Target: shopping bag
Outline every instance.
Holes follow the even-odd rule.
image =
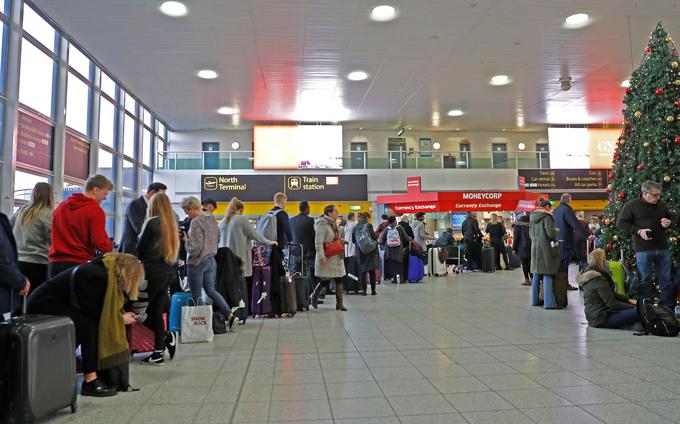
[[[181,343],[208,342],[212,342],[214,335],[212,326],[213,320],[212,306],[207,305],[198,305],[194,306],[189,305],[182,307]]]

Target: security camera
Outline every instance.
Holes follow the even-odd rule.
[[[561,90],[565,91],[569,91],[571,89],[572,85],[572,78],[569,76],[564,76],[559,79]]]

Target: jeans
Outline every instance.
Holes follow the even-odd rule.
[[[661,304],[669,309],[673,310],[676,304],[677,290],[671,279],[671,256],[668,249],[663,250],[641,251],[636,253],[637,257],[636,263],[640,276],[640,287],[641,293],[645,285],[650,288],[652,277],[652,266],[656,267],[655,268],[660,287],[660,296]]]
[[[187,269],[187,275],[192,297],[196,303],[202,296],[201,289],[205,290],[206,294],[211,298],[214,303],[227,318],[230,314],[230,307],[220,293],[215,289],[216,263],[214,258],[210,257],[198,265],[194,265],[188,264]]]
[[[640,322],[638,311],[635,307],[629,308],[631,309],[626,309],[615,312],[608,316],[608,317],[604,324],[601,325],[600,328],[621,329],[630,325]]]
[[[539,288],[540,280],[543,280],[544,307],[547,308],[557,307],[557,306],[553,290],[553,276],[545,274],[534,274],[532,281],[532,306],[540,306],[539,292]]]

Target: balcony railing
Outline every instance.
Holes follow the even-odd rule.
[[[448,152],[388,151],[347,151],[343,152],[343,169],[500,169],[545,169],[550,167],[548,152],[525,151],[511,152],[488,151],[484,152],[452,151]],[[253,151],[220,151],[198,152],[176,151],[178,152],[158,152],[157,157],[157,170],[246,170],[253,169]]]

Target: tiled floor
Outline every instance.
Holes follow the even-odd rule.
[[[530,288],[520,286],[521,273],[515,272],[478,273],[428,279],[422,284],[379,286],[379,296],[347,296],[348,313],[337,313],[331,304],[321,305],[319,310],[298,314],[294,319],[250,320],[233,334],[217,336],[211,344],[179,345],[178,356],[164,367],[153,368],[132,364],[133,384],[143,390],[106,399],[81,398],[76,416],[64,411],[49,422],[58,423],[238,423],[242,422],[375,423],[615,423],[663,423],[680,422],[680,340],[655,337],[637,337],[626,331],[589,329],[584,323],[581,294],[570,291],[568,310],[552,311],[529,307]]]

